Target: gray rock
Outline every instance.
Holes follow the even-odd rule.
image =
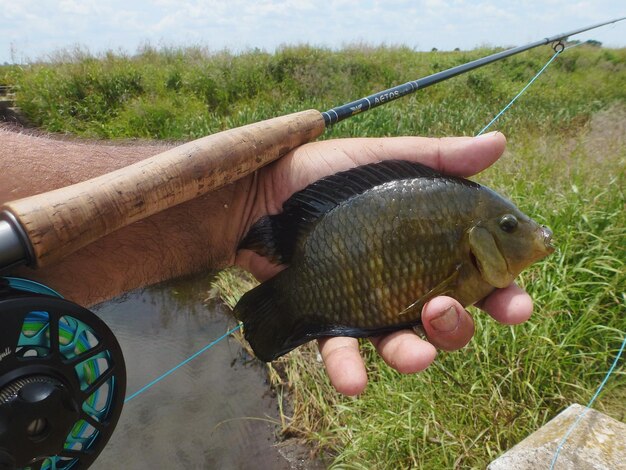
[[[554,470],[609,470],[626,469],[626,425],[593,409],[589,409],[568,438],[561,450]],[[506,470],[549,469],[557,448],[563,437],[570,427],[586,408],[578,404],[573,404],[535,432],[516,445],[488,466],[488,470]]]

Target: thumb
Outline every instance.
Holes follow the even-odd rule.
[[[422,311],[422,324],[429,341],[435,346],[440,349],[451,351],[459,349],[465,346],[471,339],[474,333],[474,323],[468,312],[456,300],[449,297],[442,296],[433,299],[426,304]]]

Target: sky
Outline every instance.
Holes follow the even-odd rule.
[[[581,1],[571,0],[553,0],[504,2],[500,0],[392,0],[382,1],[326,0],[177,0],[0,0],[0,63],[22,63],[49,58],[60,51],[78,48],[96,54],[112,50],[131,54],[147,43],[155,47],[202,46],[213,52],[227,49],[236,52],[257,48],[271,52],[283,45],[307,44],[334,48],[361,43],[369,45],[405,45],[418,50],[430,50],[435,47],[441,50],[468,49],[483,45],[504,46],[520,45],[588,25],[626,15],[626,2],[618,0]],[[626,21],[575,37],[580,40],[597,39],[607,46],[626,47]]]

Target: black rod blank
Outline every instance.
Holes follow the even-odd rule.
[[[379,106],[412,93],[418,90],[491,63],[528,50],[540,46],[564,39],[570,36],[624,20],[626,17],[611,20],[542,39],[531,43],[506,50],[418,79],[384,90],[363,98],[331,109],[322,113],[327,127],[354,115]]]

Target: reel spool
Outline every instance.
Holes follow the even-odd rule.
[[[94,461],[109,440],[121,413],[126,389],[126,371],[121,349],[114,335],[104,322],[88,310],[61,298],[56,292],[40,284],[22,279],[0,277],[0,470],[18,468],[41,469],[85,469]]]

